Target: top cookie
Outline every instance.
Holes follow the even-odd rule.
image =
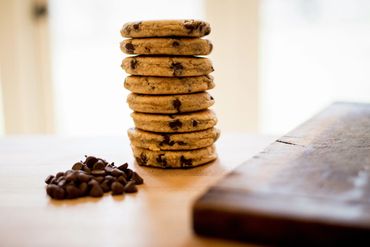
[[[211,30],[209,23],[203,21],[197,20],[158,20],[154,21],[149,21],[131,22],[124,24],[121,30],[121,34],[123,37],[132,38],[157,37],[175,37],[173,36],[182,37],[202,37],[209,34]]]

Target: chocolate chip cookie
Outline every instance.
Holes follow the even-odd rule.
[[[209,34],[211,31],[210,25],[206,22],[198,20],[157,20],[153,21],[149,21],[131,22],[124,24],[121,30],[121,36],[131,38],[156,37],[169,37],[173,36],[184,37],[201,37]]]
[[[127,39],[122,41],[120,45],[122,51],[127,54],[133,54],[156,55],[208,55],[212,50],[212,44],[209,40],[197,38],[139,38],[137,39]]]
[[[154,151],[133,146],[131,146],[136,160],[139,165],[144,166],[150,166],[164,168],[190,168],[205,164],[214,160],[217,158],[216,150],[214,145],[208,147],[194,150],[184,151]]]
[[[157,114],[153,114],[134,112],[131,115],[135,124],[136,128],[148,131],[163,133],[167,132],[170,133],[179,132],[177,133],[197,131],[211,128],[215,126],[217,122],[217,118],[215,114],[212,110],[208,109],[206,110],[196,112],[179,114],[167,115]]]
[[[206,109],[214,104],[214,99],[211,95],[206,92],[200,92],[198,93],[189,94],[167,95],[145,95],[132,93],[128,95],[127,100],[129,107],[133,110],[137,112],[154,113],[167,114],[171,114],[185,112],[190,112],[202,110]]]
[[[130,128],[128,131],[128,135],[133,146],[151,150],[153,151],[166,150],[189,150],[202,148],[207,147],[213,144],[218,138],[220,134],[219,130],[215,128],[212,128],[200,131],[185,133],[156,133],[145,131],[135,128]]]
[[[197,76],[206,75],[214,71],[211,61],[209,59],[201,57],[194,57],[190,56],[186,57],[179,57],[163,56],[141,56],[130,57],[126,57],[122,63],[122,68],[129,74],[135,75],[150,76],[165,76],[174,77],[193,76]]]
[[[144,94],[156,95],[169,94],[181,94],[199,92],[211,89],[215,87],[212,75],[204,75],[206,76],[182,77],[157,77],[135,76],[130,76],[126,77],[124,84],[125,88],[135,93]]]

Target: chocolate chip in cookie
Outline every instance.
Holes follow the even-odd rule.
[[[159,154],[157,158],[156,159],[156,160],[159,164],[160,165],[163,167],[166,167],[167,165],[167,161],[165,157],[165,154]]]
[[[177,47],[181,45],[180,44],[179,42],[175,40],[172,44],[173,47]]]
[[[132,43],[128,43],[124,45],[126,46],[125,47],[127,51],[127,53],[134,54],[135,48],[133,44]]]
[[[179,99],[174,99],[176,100],[173,100],[172,104],[173,106],[177,111],[178,112],[180,112],[181,102]]]
[[[198,125],[198,121],[194,120],[192,120],[192,126],[195,127]]]
[[[140,24],[143,22],[138,22],[134,24],[133,25],[134,30],[139,30],[140,28]]]
[[[170,67],[173,71],[173,75],[175,76],[179,76],[181,75],[184,68],[182,64],[178,62],[173,62]]]
[[[176,120],[169,122],[169,127],[174,130],[177,130],[182,127],[182,122],[180,120],[176,119]]]
[[[130,63],[130,66],[132,69],[136,69],[137,67],[138,61],[136,59],[132,59]]]
[[[193,164],[192,159],[187,159],[183,156],[180,157],[180,161],[181,167],[187,168],[185,167],[192,167]]]

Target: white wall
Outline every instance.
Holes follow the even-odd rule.
[[[370,102],[370,2],[358,0],[349,1],[343,0],[299,1],[272,0],[263,0],[261,8],[261,72],[261,101],[260,108],[262,120],[262,133],[283,134],[299,124],[334,101],[355,101]]]

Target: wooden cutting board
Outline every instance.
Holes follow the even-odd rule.
[[[195,203],[193,210],[193,226],[196,233],[204,235],[242,240],[244,241],[278,245],[351,245],[358,244],[370,246],[370,104],[342,103],[335,103],[294,130],[274,142],[262,152],[245,162],[212,187],[200,198]]]

